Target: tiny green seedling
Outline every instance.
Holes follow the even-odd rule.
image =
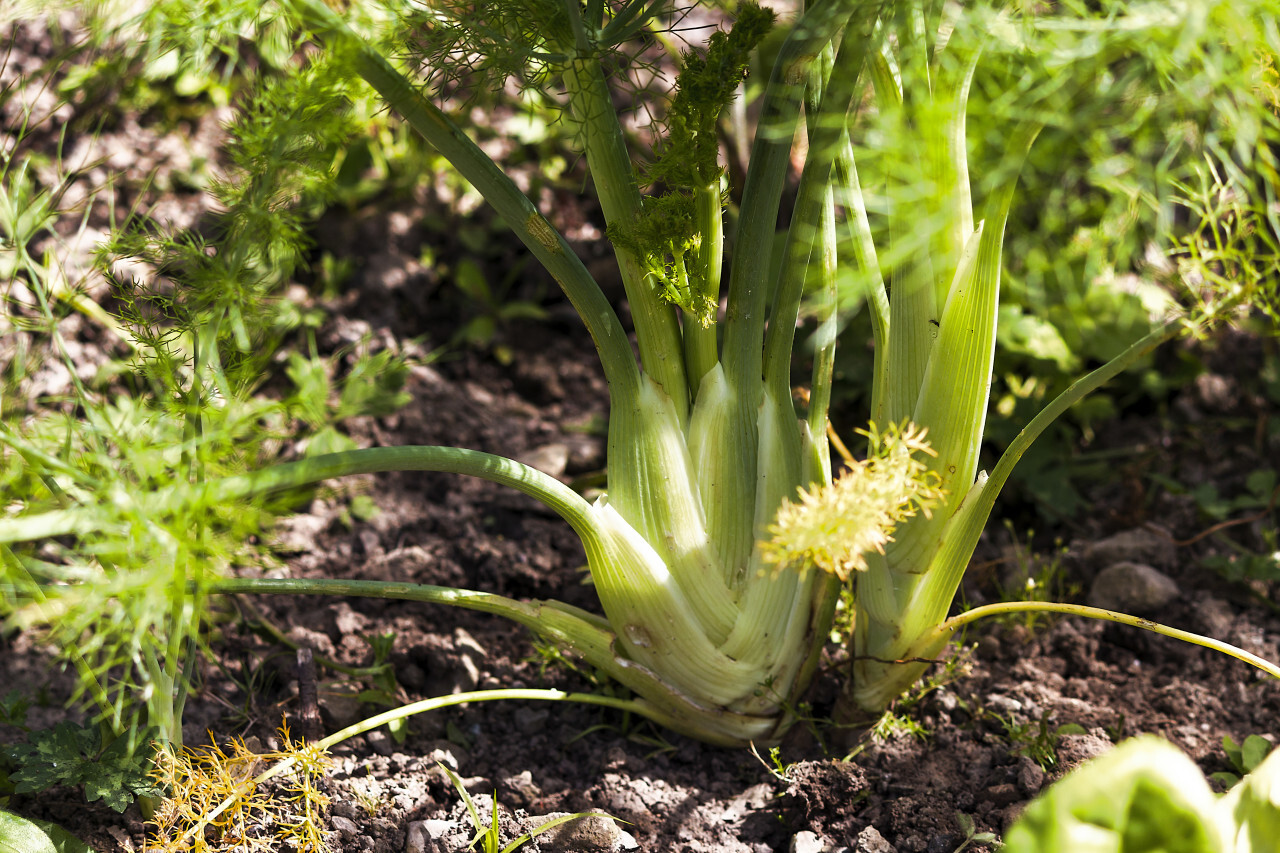
[[[474,848],[478,842],[485,853],[511,853],[530,841],[535,837],[555,827],[580,819],[600,815],[595,812],[584,812],[556,817],[519,836],[504,846],[500,847],[499,808],[496,792],[491,796],[492,810],[490,821],[486,824],[482,819],[476,804],[458,775],[444,764],[437,763],[441,770],[449,777],[465,803],[476,832],[475,836],[468,845],[468,849]]]
[[[1086,730],[1078,724],[1068,723],[1051,728],[1047,711],[1037,723],[1018,723],[1010,719],[995,715],[1005,729],[1006,735],[1012,746],[1012,754],[1030,758],[1045,771],[1050,771],[1056,768],[1058,762],[1056,749],[1059,739],[1066,735],[1086,734]]]
[[[995,832],[976,832],[975,822],[972,817],[961,812],[956,812],[956,821],[965,837],[962,842],[952,853],[960,853],[970,847],[977,845],[985,845],[994,846],[994,849],[1000,849],[1004,846],[998,841]]]
[[[761,756],[755,744],[751,744],[749,748],[751,752],[760,763],[774,778],[783,783],[790,785],[793,781],[790,775],[791,765],[784,763],[781,757],[781,748],[777,746],[770,747],[768,761]]]
[[[1274,748],[1274,743],[1256,734],[1251,734],[1239,745],[1228,735],[1224,736],[1223,749],[1236,772],[1219,771],[1211,774],[1209,778],[1227,788],[1232,788],[1240,782],[1242,777],[1250,773],[1263,762]]]

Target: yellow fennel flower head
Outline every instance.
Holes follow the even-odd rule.
[[[919,457],[936,455],[926,440],[926,430],[908,423],[879,430],[874,426],[858,433],[868,438],[868,457],[864,460],[846,460],[848,466],[832,483],[799,490],[796,501],[784,501],[768,531],[772,539],[761,544],[764,557],[779,570],[791,568],[804,572],[812,564],[847,581],[852,572],[866,570],[866,555],[873,550],[882,553],[897,525],[921,511],[927,516],[945,497],[938,475]]]

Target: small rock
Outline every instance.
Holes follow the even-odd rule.
[[[1017,700],[1002,694],[992,694],[987,697],[985,704],[991,709],[1003,715],[1011,717],[1016,714],[1021,714],[1023,710],[1023,704]]]
[[[627,761],[627,755],[625,750],[618,746],[613,746],[606,752],[603,765],[606,770],[618,770],[626,767]]]
[[[1031,797],[1038,793],[1045,783],[1045,770],[1033,760],[1026,756],[1022,756],[1019,761],[1017,775],[1017,784],[1024,796]]]
[[[559,825],[537,835],[539,849],[548,853],[615,853],[619,851],[640,849],[638,843],[629,833],[622,830],[614,820],[602,814],[592,814],[582,818]],[[531,827],[538,827],[564,813],[554,813],[529,819]]]
[[[134,853],[136,848],[129,836],[124,830],[118,827],[107,827],[107,831],[111,834],[127,853]]]
[[[1082,734],[1063,735],[1059,738],[1055,749],[1059,771],[1066,773],[1085,761],[1107,752],[1114,747],[1111,741],[1099,731]]]
[[[425,756],[429,771],[434,768],[437,763],[442,764],[455,772],[459,772],[460,766],[470,758],[465,751],[459,746],[448,741],[441,740],[434,743]]]
[[[550,715],[549,710],[544,707],[540,708],[532,707],[522,707],[515,710],[514,717],[517,728],[523,733],[529,735],[535,734],[544,730]]]
[[[1195,386],[1203,406],[1210,412],[1230,412],[1237,404],[1238,390],[1233,379],[1222,375],[1210,373],[1205,373],[1196,377]]]
[[[319,701],[322,717],[330,730],[338,730],[351,725],[361,719],[361,709],[364,703],[359,697],[359,685],[344,683],[328,686],[320,693]]]
[[[445,853],[450,848],[442,842],[450,828],[449,821],[436,819],[432,820],[410,822],[406,828],[406,840],[404,853]]]
[[[376,729],[366,733],[365,738],[373,752],[380,755],[390,757],[394,752],[394,744],[385,729]]]
[[[985,790],[983,798],[997,807],[1009,806],[1022,798],[1014,784],[1003,783],[989,787]]]
[[[287,636],[293,643],[300,647],[310,648],[316,656],[331,657],[335,656],[336,650],[332,640],[328,635],[301,625],[295,625],[288,631]]]
[[[525,770],[518,775],[507,778],[503,781],[503,785],[507,790],[507,797],[516,808],[528,808],[543,795],[538,785],[533,781],[531,771]]]
[[[466,630],[459,627],[454,632],[454,646],[463,669],[452,673],[452,682],[446,692],[451,694],[471,691],[476,689],[480,681],[480,664],[486,656],[485,648]]]
[[[1177,550],[1172,537],[1162,530],[1150,526],[1120,532],[1089,545],[1084,550],[1084,559],[1096,569],[1123,562],[1143,563],[1161,568],[1170,568],[1176,563]]]
[[[356,837],[359,833],[358,827],[351,819],[344,817],[335,815],[330,818],[332,827],[340,833],[343,837],[348,839]]]
[[[1088,603],[1093,606],[1138,615],[1154,613],[1177,599],[1180,593],[1179,587],[1171,578],[1149,565],[1131,562],[1119,562],[1106,567],[1095,579],[1089,593]]]
[[[347,602],[339,602],[333,605],[333,616],[336,629],[340,635],[358,635],[368,626],[369,618],[363,614],[354,611]]]
[[[406,828],[406,838],[404,853],[430,853],[435,850],[434,840],[427,834],[424,820],[409,822]]]
[[[857,835],[855,853],[896,853],[895,849],[881,834],[874,826],[868,826]]]
[[[1218,639],[1223,639],[1227,638],[1236,621],[1230,604],[1222,599],[1211,596],[1207,596],[1196,601],[1193,606],[1196,619],[1203,634]]]
[[[396,668],[396,677],[399,684],[413,691],[417,691],[425,685],[427,680],[426,674],[422,668],[413,662],[405,662]]]
[[[278,551],[286,553],[304,553],[313,549],[318,538],[329,526],[329,519],[311,514],[301,514],[280,519],[272,524],[272,538],[271,547]]]
[[[826,853],[832,849],[830,845],[826,844],[815,832],[805,830],[795,834],[792,838],[789,849],[789,853]]]
[[[747,789],[730,801],[726,809],[721,815],[721,820],[730,823],[740,820],[743,816],[752,811],[764,808],[772,797],[772,786],[766,783],[761,783]]]

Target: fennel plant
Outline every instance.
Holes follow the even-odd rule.
[[[129,507],[143,518],[172,519],[181,507],[226,507],[329,478],[386,470],[431,470],[477,476],[516,488],[554,509],[582,539],[604,617],[553,601],[521,602],[482,592],[407,584],[183,575],[195,603],[216,593],[314,593],[385,596],[451,604],[504,615],[567,647],[635,693],[620,705],[691,736],[730,746],[780,738],[817,667],[842,581],[854,583],[856,610],[840,716],[852,721],[876,715],[912,684],[959,626],[989,610],[948,618],[956,591],[1001,487],[1027,446],[1068,407],[1172,337],[1201,331],[1247,306],[1275,307],[1275,159],[1276,117],[1241,89],[1275,40],[1274,0],[1241,4],[1192,0],[1177,5],[1063,3],[1041,15],[974,4],[816,0],[786,24],[764,87],[745,183],[726,228],[727,176],[719,158],[718,123],[776,15],[749,2],[738,7],[734,25],[685,56],[654,155],[642,169],[612,102],[611,78],[670,10],[662,0],[505,0],[436,3],[408,17],[399,51],[358,32],[321,0],[282,0],[281,7],[326,46],[329,68],[362,78],[470,182],[563,288],[596,346],[609,387],[608,491],[592,504],[554,478],[506,458],[450,447],[389,447],[324,454],[220,478],[197,477],[131,495]],[[1190,306],[1080,379],[1030,422],[988,474],[978,467],[990,387],[1006,223],[1022,163],[1045,124],[1186,94],[1182,85],[1213,93],[1216,125],[1189,121],[1169,151],[1172,196],[1245,192],[1247,217],[1213,216],[1180,231]],[[417,63],[438,83],[557,85],[605,218],[633,320],[637,360],[627,328],[564,237],[422,86]],[[866,457],[833,472],[828,432],[840,273],[849,267],[875,334]],[[0,544],[108,535],[119,508],[91,492],[43,512],[12,511],[0,519]],[[791,388],[798,326],[810,313],[816,327],[807,406],[797,410]],[[803,165],[789,217],[781,216],[797,139],[803,140]],[[1228,256],[1222,234],[1248,231],[1248,250]],[[401,66],[390,61],[407,43],[419,58]]]

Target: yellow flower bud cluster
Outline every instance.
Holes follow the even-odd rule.
[[[926,440],[926,430],[908,423],[879,430],[873,425],[860,433],[868,438],[868,454],[865,460],[846,460],[847,467],[832,483],[799,490],[797,501],[784,501],[768,531],[772,539],[761,544],[764,555],[779,570],[790,568],[805,572],[811,564],[847,580],[853,572],[866,570],[866,554],[873,550],[882,553],[897,525],[921,511],[927,516],[945,497],[939,477],[919,455],[936,456]]]

